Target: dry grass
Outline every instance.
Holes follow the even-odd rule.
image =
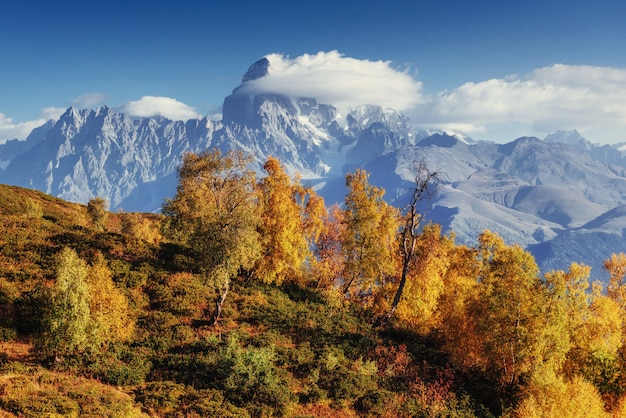
[[[22,341],[18,341],[0,342],[0,358],[4,358],[8,362],[17,362],[29,364],[33,364],[33,358],[31,353],[32,343],[26,339]]]
[[[147,417],[134,402],[131,396],[119,390],[92,380],[72,376],[62,373],[51,372],[39,367],[27,366],[20,363],[7,363],[0,372],[0,418],[4,416],[62,416],[66,417],[93,416],[124,417]]]

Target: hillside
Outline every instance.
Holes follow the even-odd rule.
[[[36,191],[1,185],[0,190],[0,389],[1,416],[38,416],[55,413],[63,416],[240,417],[250,416],[327,417],[503,416],[520,417],[547,404],[558,412],[587,401],[589,410],[617,418],[625,409],[623,349],[592,339],[591,347],[573,337],[566,344],[560,339],[575,331],[554,332],[555,327],[566,327],[561,308],[553,310],[554,303],[568,299],[533,275],[533,258],[518,247],[508,247],[496,236],[484,235],[483,259],[473,249],[456,245],[436,228],[427,228],[417,240],[419,259],[410,269],[405,298],[393,316],[380,316],[388,307],[388,289],[398,283],[393,277],[365,291],[322,280],[320,270],[306,272],[304,279],[288,278],[281,282],[262,281],[254,274],[239,273],[231,282],[220,320],[213,326],[209,320],[221,284],[203,274],[197,262],[198,250],[160,236],[166,215],[107,213],[104,229],[97,231],[87,206],[67,202]],[[111,276],[113,284],[108,293],[123,295],[135,331],[125,340],[112,337],[100,344],[67,349],[65,340],[50,351],[50,319],[62,278],[60,259],[68,247],[85,262],[89,271]],[[529,300],[514,306],[519,321],[508,322],[510,303],[520,296]],[[553,378],[538,377],[549,364],[562,364]],[[593,321],[579,323],[577,330],[603,326]],[[512,369],[506,359],[512,349],[519,361]],[[585,283],[584,274],[571,273],[579,282]],[[526,334],[524,342],[515,337],[517,331]],[[447,260],[445,267],[436,260]],[[61,335],[72,336],[71,329]]]
[[[156,245],[131,239],[119,233],[119,214],[109,214],[108,232],[96,233],[90,229],[86,207],[30,190],[0,184],[0,334],[5,342],[0,347],[0,385],[3,395],[0,401],[0,410],[11,416],[32,416],[43,413],[56,413],[66,416],[104,415],[121,417],[138,416],[140,408],[147,416],[357,416],[360,412],[383,416],[393,406],[395,413],[409,415],[431,408],[438,410],[483,411],[478,402],[470,398],[447,362],[415,334],[392,330],[376,331],[362,322],[368,314],[345,303],[334,293],[317,292],[295,285],[273,286],[235,283],[220,327],[207,327],[204,313],[212,292],[195,274],[182,272],[186,256],[183,250],[167,244]],[[103,253],[113,273],[115,282],[128,296],[138,320],[134,339],[127,343],[110,345],[104,355],[93,356],[85,352],[59,363],[25,352],[41,328],[41,314],[54,277],[54,258],[63,246],[71,246],[86,260]],[[440,390],[438,401],[430,399],[429,392]],[[153,221],[159,220],[152,215],[142,215]]]

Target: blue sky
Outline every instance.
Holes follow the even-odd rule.
[[[250,64],[269,53],[273,57],[275,84],[298,86],[292,94],[316,94],[325,86],[327,100],[336,100],[346,106],[361,99],[402,109],[418,127],[462,130],[474,138],[506,142],[523,135],[543,136],[559,129],[576,129],[589,140],[600,143],[626,141],[626,4],[623,0],[431,1],[408,0],[362,1],[171,1],[50,1],[8,0],[0,7],[0,141],[22,136],[33,127],[70,106],[93,107],[105,104],[135,114],[160,112],[181,118],[219,113],[223,98],[237,87]]]

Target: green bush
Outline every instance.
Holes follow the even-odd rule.
[[[15,340],[17,337],[17,332],[18,331],[13,328],[1,327],[0,325],[0,341],[5,342]]]
[[[86,371],[103,382],[109,384],[117,386],[137,385],[144,382],[151,369],[152,364],[149,358],[149,351],[145,349],[136,347],[129,347],[121,344],[113,346],[107,351],[103,353],[91,356],[89,364],[86,367]]]
[[[288,383],[288,377],[283,369],[276,366],[276,355],[273,347],[252,347],[242,348],[236,336],[229,336],[226,347],[221,350],[220,354],[221,368],[224,374],[223,387],[228,396],[236,405],[244,407],[250,411],[256,416],[269,409],[275,411],[280,415],[292,399],[292,395]]]
[[[387,414],[387,417],[392,412],[391,408],[393,406],[394,395],[392,392],[381,389],[369,390],[364,395],[357,399],[354,405],[355,410],[362,416],[381,416]]]
[[[170,276],[152,285],[149,291],[151,304],[154,309],[170,312],[175,315],[196,318],[203,316],[203,312],[209,298],[209,289],[198,276],[188,273],[179,273]]]
[[[358,399],[364,396],[369,392],[379,390],[378,385],[377,368],[374,362],[359,359],[352,361],[346,357],[342,349],[338,347],[327,347],[324,352],[320,361],[321,365],[320,376],[318,383],[319,387],[327,391],[329,397],[336,401],[346,401]]]
[[[175,412],[180,409],[180,401],[186,390],[185,385],[176,383],[169,381],[159,381],[147,383],[134,391],[136,401],[142,404],[144,410],[148,411],[152,414],[157,414],[160,416],[166,416]]]
[[[44,331],[43,318],[47,317],[50,306],[51,294],[51,289],[40,285],[27,292],[21,294],[21,296],[15,301],[14,306],[15,313],[14,326],[20,334],[30,335],[39,333]]]
[[[205,389],[188,396],[185,400],[186,406],[183,410],[185,417],[193,418],[198,417],[243,418],[251,417],[246,409],[237,407],[225,399],[222,392],[215,390]]]

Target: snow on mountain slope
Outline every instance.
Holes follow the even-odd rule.
[[[153,182],[176,171],[182,153],[188,150],[206,149],[213,130],[213,124],[209,119],[174,122],[161,118],[132,118],[106,107],[93,110],[78,110],[70,107],[39,142],[28,151],[14,158],[0,176],[0,180],[6,183],[34,188],[70,201],[85,203],[95,196],[103,197],[110,202],[112,209],[118,208],[126,197],[137,187]],[[159,208],[140,207],[131,209],[154,210]]]
[[[516,243],[523,246],[545,241],[556,236],[560,225],[540,218],[536,216],[482,200],[450,186],[446,185],[439,188],[436,199],[432,203],[432,208],[428,215],[429,220],[446,226],[447,229],[455,233],[459,242],[470,245],[476,245],[476,239],[480,233],[487,229],[498,232],[508,244]]]
[[[581,229],[600,231],[617,234],[622,234],[626,229],[626,205],[621,205],[610,210],[584,225]]]
[[[518,178],[490,170],[475,173],[464,182],[458,183],[457,188],[485,201],[491,202],[526,213],[531,214],[558,224],[565,228],[570,227],[578,227],[606,211],[609,207],[594,203],[567,188],[556,185],[531,185]]]
[[[109,200],[112,210],[158,211],[164,199],[173,195],[177,183],[176,172],[184,152],[199,152],[215,146],[222,150],[241,149],[254,155],[254,167],[262,176],[262,165],[270,155],[278,158],[292,175],[299,173],[305,184],[313,185],[329,204],[343,201],[345,194],[345,174],[361,166],[371,173],[370,183],[386,189],[385,198],[401,208],[413,186],[415,163],[423,160],[440,178],[439,193],[424,207],[430,219],[455,232],[459,242],[474,244],[479,233],[488,228],[499,233],[509,242],[528,246],[546,269],[559,263],[554,257],[600,265],[610,248],[619,249],[624,241],[621,231],[626,227],[626,153],[610,146],[591,145],[575,131],[555,133],[543,139],[524,137],[505,144],[475,142],[460,133],[414,129],[407,117],[391,109],[368,105],[341,112],[332,105],[320,103],[314,98],[289,97],[281,94],[254,94],[245,84],[268,74],[269,60],[263,59],[253,64],[242,78],[242,83],[224,100],[222,121],[213,122],[206,118],[184,122],[165,119],[132,117],[105,107],[93,110],[69,108],[58,121],[34,131],[27,141],[0,145],[0,182],[34,188],[71,201],[84,203],[97,195]]]

